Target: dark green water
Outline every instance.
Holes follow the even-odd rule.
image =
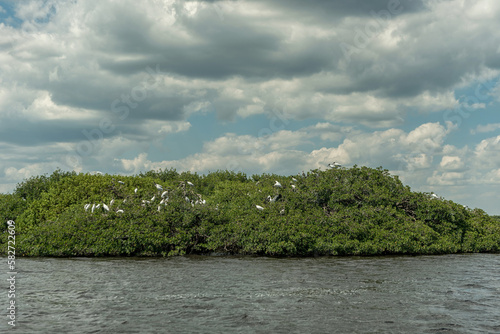
[[[16,282],[16,328],[9,326],[5,315],[0,324],[0,332],[25,333],[500,333],[500,255],[492,254],[403,257],[278,259],[250,257],[180,257],[168,259],[132,258],[76,258],[64,259],[42,258],[18,258]],[[1,278],[4,283],[3,310],[7,307],[7,267],[5,259]]]

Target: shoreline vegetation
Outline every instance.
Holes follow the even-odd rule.
[[[110,175],[55,171],[52,175],[32,177],[19,184],[12,194],[0,194],[0,212],[2,232],[0,255],[6,255],[8,235],[7,220],[14,220],[16,228],[16,256],[44,256],[59,257],[82,256],[170,256],[190,254],[220,254],[282,256],[375,255],[412,255],[487,252],[500,252],[500,216],[490,216],[480,209],[471,209],[429,193],[414,192],[386,169],[353,166],[352,168],[336,167],[325,171],[315,170],[291,176],[265,174],[248,177],[244,174],[227,171],[217,171],[203,175],[187,172],[178,173],[175,169],[148,172],[133,176]]]

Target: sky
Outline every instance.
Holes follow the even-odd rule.
[[[472,208],[478,207],[490,214],[500,214],[500,2],[495,0],[364,0],[342,1],[261,0],[247,1],[108,0],[28,1],[0,1],[0,193],[10,193],[25,179],[57,170],[133,175],[153,169],[172,169],[204,173],[227,169],[251,175],[265,173],[291,175],[319,168],[323,170],[334,161],[346,166],[384,167],[415,191],[430,192]]]

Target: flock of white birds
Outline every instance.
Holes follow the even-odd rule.
[[[161,211],[162,205],[167,205],[169,199],[168,194],[168,190],[164,191],[162,186],[156,183],[155,186],[158,191],[158,198],[155,194],[150,200],[142,200],[141,205],[143,207],[151,204],[158,200],[159,201],[157,211]],[[116,200],[112,199],[108,205],[104,203],[92,204],[88,203],[84,205],[84,210],[88,212],[89,210],[92,214],[101,208],[104,212],[108,212],[113,209],[113,206]],[[198,199],[195,201],[190,200],[189,197],[185,196],[185,200],[193,206],[195,205],[202,204],[202,205],[206,204],[206,200],[202,199],[200,194],[197,193]],[[181,182],[181,186],[186,184],[191,187],[195,187],[193,183],[189,181],[185,182]],[[123,209],[116,208],[115,212],[120,213],[124,213]],[[117,181],[121,185],[125,185],[125,182],[121,181]],[[137,194],[139,189],[135,188],[133,193]],[[122,203],[125,203],[128,199],[124,199]],[[102,175],[102,173],[95,173],[98,175]]]
[[[110,202],[109,207],[106,203],[91,204],[89,203],[84,205],[84,210],[93,213],[102,208],[105,212],[109,212],[112,209],[114,202],[113,198]],[[161,210],[162,205],[166,205],[168,201],[168,191],[164,191],[162,186],[156,183],[155,185],[156,189],[160,192],[159,196],[161,199],[157,208],[158,211],[162,211]],[[206,200],[202,199],[201,195],[197,194],[199,198],[195,201],[190,200],[186,195],[185,200],[193,206],[199,204],[206,205]],[[149,200],[142,200],[142,206],[150,205],[152,203],[156,200],[156,195]],[[266,200],[271,203],[275,202],[281,197],[279,194],[274,197],[268,196]],[[328,167],[338,168],[342,166],[334,161],[332,164],[328,164]],[[275,180],[274,188],[283,188],[282,184],[279,181]],[[187,185],[191,187],[195,187],[193,183],[187,180],[183,185]],[[260,205],[255,205],[256,209],[263,211],[264,207]],[[296,184],[291,184],[292,191],[296,191]],[[125,211],[122,209],[116,209],[116,213],[122,213]],[[121,181],[117,181],[121,185],[125,185],[125,182]],[[297,182],[296,178],[292,177],[292,182]],[[95,175],[104,175],[100,172],[96,172]],[[136,195],[139,189],[135,188],[134,192]],[[281,213],[284,214],[284,208]],[[127,201],[125,199],[123,202]]]

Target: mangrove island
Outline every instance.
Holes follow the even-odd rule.
[[[254,175],[250,177],[241,172],[217,171],[204,175],[188,172],[180,173],[173,169],[147,172],[132,176],[67,172],[57,170],[52,174],[32,177],[17,185],[13,194],[0,194],[0,215],[2,224],[1,253],[6,254],[9,231],[7,221],[15,221],[15,248],[17,256],[171,256],[189,254],[227,254],[283,256],[430,254],[481,252],[498,252],[500,248],[500,221],[479,209],[472,209],[430,193],[415,192],[383,168],[350,167],[335,166],[327,170],[313,170],[290,176],[270,174]]]

